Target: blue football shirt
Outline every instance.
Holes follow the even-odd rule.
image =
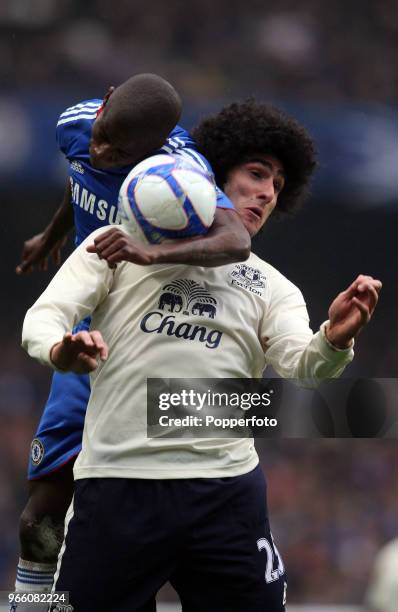
[[[117,205],[119,190],[125,178],[135,164],[123,167],[104,170],[96,169],[91,166],[89,159],[89,148],[92,126],[103,101],[98,99],[84,101],[66,109],[60,116],[56,130],[56,135],[58,146],[69,162],[69,168],[76,235],[76,244],[80,244],[90,233],[102,226],[121,223]],[[200,153],[195,150],[195,143],[185,129],[177,125],[171,132],[164,146],[153,154],[160,153],[178,155],[196,162],[213,177],[213,172],[209,163]],[[233,208],[233,204],[223,192],[217,188],[217,206],[221,208]]]

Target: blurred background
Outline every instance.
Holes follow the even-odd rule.
[[[223,104],[252,95],[280,106],[302,121],[317,140],[320,164],[311,199],[296,217],[270,223],[253,248],[301,288],[306,299],[314,330],[327,316],[327,308],[332,298],[362,272],[382,279],[385,287],[374,319],[358,341],[356,358],[346,375],[362,378],[396,378],[398,361],[396,228],[398,221],[398,4],[392,0],[301,0],[281,0],[274,4],[256,0],[170,0],[152,0],[150,4],[135,0],[2,0],[0,4],[0,146],[2,283],[0,310],[1,355],[0,384],[0,589],[9,589],[14,583],[15,564],[18,556],[17,522],[26,499],[25,474],[30,442],[47,395],[50,372],[29,360],[19,347],[23,314],[50,280],[53,271],[20,278],[14,274],[24,240],[42,230],[61,198],[68,168],[55,146],[54,130],[58,116],[66,107],[85,99],[103,96],[110,84],[117,85],[135,72],[157,72],[172,82],[182,96],[184,105],[183,126],[190,128],[206,113],[219,110]],[[289,571],[289,602],[361,604],[376,551],[398,533],[398,445],[395,439],[331,439],[327,440],[260,440],[258,447],[269,485],[269,503],[274,535]],[[174,596],[166,589],[164,598]]]

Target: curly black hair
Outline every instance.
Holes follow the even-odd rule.
[[[199,151],[208,159],[214,171],[217,184],[223,189],[230,171],[255,155],[260,153],[274,156],[283,164],[286,175],[285,185],[278,198],[278,205],[275,211],[291,212],[303,202],[308,192],[311,177],[317,165],[314,142],[306,130],[294,119],[272,105],[259,103],[252,98],[242,103],[234,103],[223,108],[218,114],[204,119],[192,132]]]

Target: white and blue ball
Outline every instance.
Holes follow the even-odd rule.
[[[210,176],[196,163],[176,156],[168,155],[155,155],[140,163],[131,170],[122,185],[119,196],[119,209],[123,224],[132,237],[143,242],[155,244],[168,240],[191,237],[205,234],[213,222],[216,208],[216,188]]]

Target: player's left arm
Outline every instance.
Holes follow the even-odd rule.
[[[294,286],[286,283],[286,279],[279,283],[274,281],[272,291],[272,299],[262,323],[261,334],[267,364],[272,365],[279,375],[285,378],[295,379],[302,386],[314,387],[324,380],[339,377],[345,368],[354,359],[353,341],[371,318],[377,304],[381,282],[368,276],[360,275],[350,286],[333,300],[328,312],[329,318],[317,333],[313,334],[310,328],[308,314],[303,296]]]
[[[16,268],[16,273],[19,275],[32,272],[35,268],[42,271],[47,271],[48,265],[48,258],[51,255],[55,264],[59,266],[61,262],[61,251],[66,242],[68,232],[74,225],[73,208],[71,202],[71,186],[68,178],[62,201],[46,228],[40,233],[25,241],[22,254],[21,261]]]
[[[127,261],[141,265],[147,265],[165,263],[171,263],[210,267],[218,266],[245,260],[249,257],[251,244],[250,237],[237,212],[232,209],[217,208],[212,226],[205,236],[179,240],[173,243],[154,245],[140,244],[119,228],[113,228],[97,237],[92,244],[87,247],[88,252],[97,254],[101,259],[105,259],[109,265],[113,266],[122,261]]]

